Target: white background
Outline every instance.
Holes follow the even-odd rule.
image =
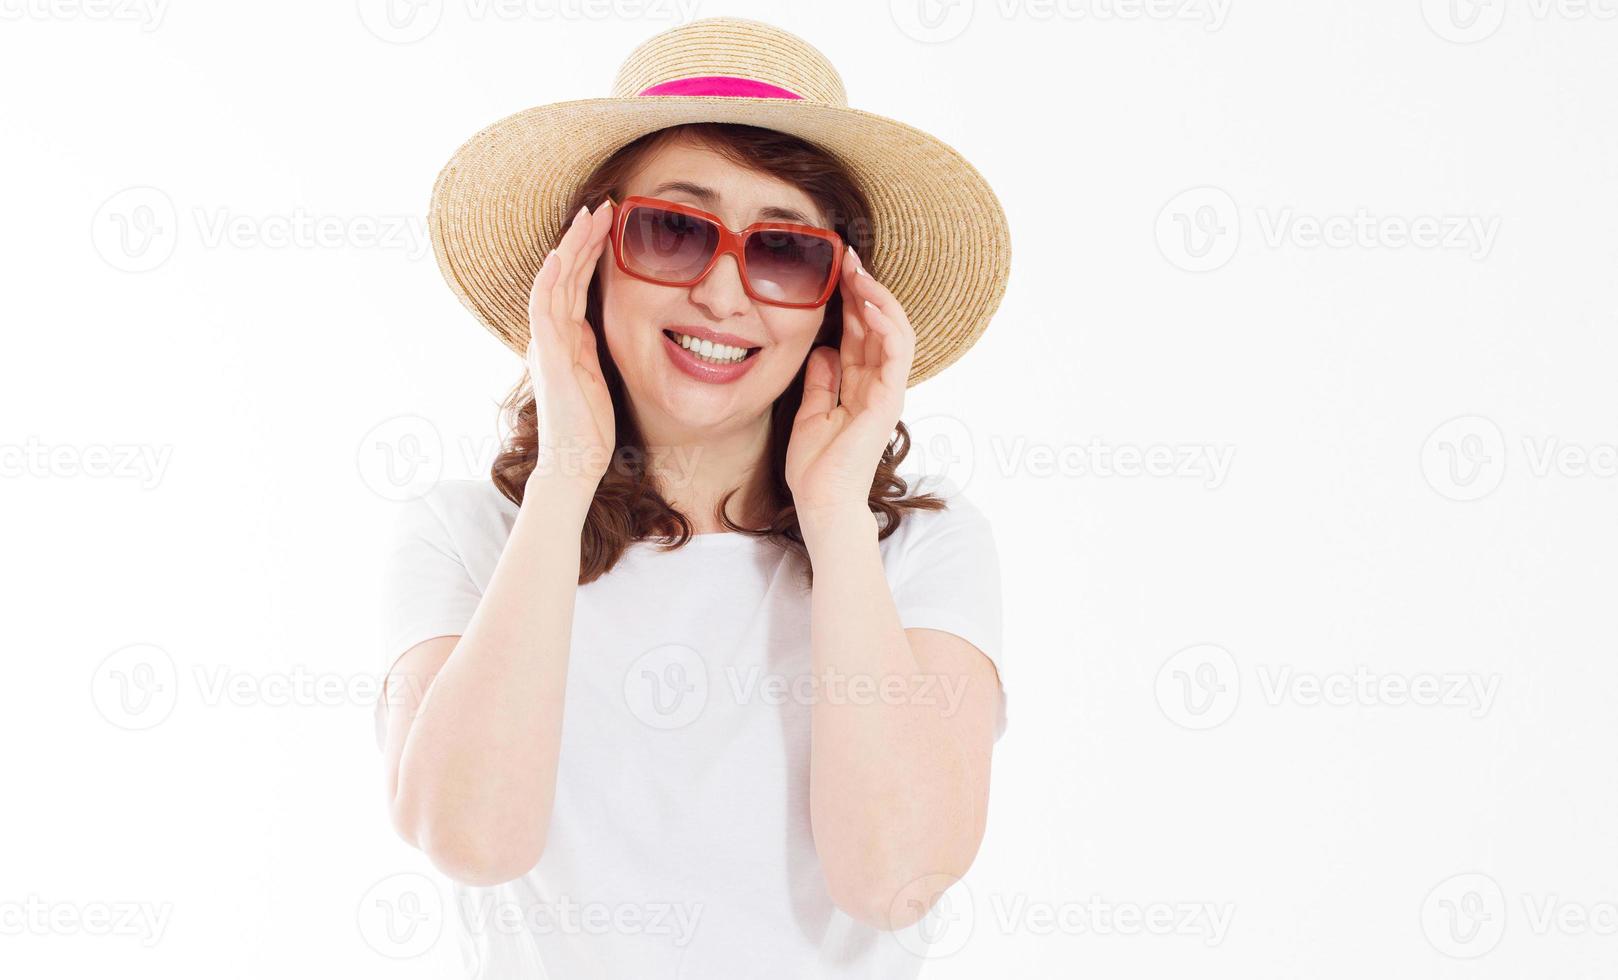
[[[994,521],[1004,567],[1010,727],[997,749],[989,830],[927,977],[1611,977],[1618,973],[1618,663],[1614,642],[1618,204],[1618,6],[1485,2],[1018,2],[529,4],[434,0],[396,30],[367,2],[136,5],[0,0],[0,271],[0,531],[7,653],[0,702],[7,785],[0,849],[0,970],[10,976],[438,976],[453,947],[427,895],[408,959],[377,923],[428,864],[389,830],[372,732],[379,549],[407,459],[417,480],[483,474],[496,446],[496,406],[520,363],[471,320],[439,277],[422,225],[432,179],[460,142],[488,121],[540,102],[604,95],[630,48],[682,19],[732,13],[769,20],[810,40],[840,68],[853,105],[910,122],[954,144],[998,187],[1013,229],[1013,278],[991,330],[959,364],[906,396],[921,465],[950,471]]]

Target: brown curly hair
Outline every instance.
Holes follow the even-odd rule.
[[[832,221],[832,228],[863,257],[872,238],[869,203],[848,171],[832,155],[803,139],[765,128],[729,123],[692,123],[665,128],[643,136],[620,148],[577,187],[564,213],[576,216],[582,206],[594,206],[609,195],[621,201],[625,181],[649,155],[672,139],[690,139],[709,147],[744,168],[770,175],[800,187]],[[602,370],[616,415],[616,447],[609,469],[596,489],[582,530],[580,584],[589,583],[612,568],[633,541],[657,538],[666,551],[683,546],[693,534],[690,521],[663,498],[646,464],[643,440],[632,419],[622,378],[610,354],[603,332],[601,284],[597,277],[588,286],[586,318],[596,335]],[[770,539],[801,557],[807,583],[812,583],[812,571],[785,475],[786,452],[794,417],[801,404],[804,366],[772,406],[763,499],[750,501],[753,513],[774,515],[764,528],[744,528],[730,521],[724,509],[740,488],[732,488],[718,504],[717,519],[727,530]],[[511,433],[491,467],[492,480],[504,496],[520,507],[527,480],[537,461],[538,423],[535,394],[525,373],[502,404],[502,415]],[[905,497],[908,485],[895,471],[910,449],[910,435],[901,420],[875,472],[868,505],[878,519],[880,540],[898,529],[904,509],[945,509],[945,501],[929,493]],[[811,347],[841,345],[842,305],[840,290],[827,303],[821,327]]]

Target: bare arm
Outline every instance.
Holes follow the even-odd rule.
[[[536,864],[543,850],[554,793],[585,503],[531,487],[489,584],[464,635],[427,640],[407,653],[390,673],[389,686],[396,700],[388,721],[387,758],[392,820],[401,836],[422,850],[441,872],[467,884],[489,885],[517,877]]]
[[[986,819],[990,764],[999,694],[997,672],[986,654],[960,636],[936,629],[903,629],[878,547],[878,526],[868,503],[875,473],[899,421],[916,345],[916,334],[897,298],[866,271],[850,246],[842,266],[843,334],[838,346],[815,348],[806,367],[802,402],[788,443],[786,473],[814,573],[811,601],[811,661],[822,692],[811,708],[810,814],[813,836],[829,893],[840,909],[876,929],[900,929],[919,920],[970,865],[982,839]],[[833,680],[848,686],[846,697],[831,697]],[[865,697],[853,697],[855,683],[864,684]]]
[[[390,809],[395,829],[450,877],[470,885],[490,885],[517,878],[538,863],[545,845],[554,797],[573,615],[580,570],[582,528],[595,490],[606,471],[614,444],[614,415],[600,367],[593,330],[584,318],[587,292],[611,225],[611,207],[580,211],[536,275],[529,298],[530,337],[526,357],[539,423],[538,457],[510,536],[463,636],[430,639],[406,652],[390,673],[389,688],[400,682],[385,744]]]
[[[840,689],[824,684],[811,712],[811,821],[817,850],[834,902],[852,917],[880,929],[900,929],[920,919],[948,886],[965,873],[976,855],[985,828],[998,682],[993,664],[975,646],[954,634],[930,629],[903,629],[883,570],[872,513],[861,508],[806,524],[803,528],[815,570],[811,601],[812,670],[820,678],[837,677],[846,696],[828,696]]]

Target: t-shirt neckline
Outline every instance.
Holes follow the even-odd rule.
[[[741,532],[723,531],[696,534],[692,535],[681,547],[696,546],[732,546],[766,539]],[[659,550],[666,550],[667,543],[658,538],[642,538],[633,543],[646,545]],[[679,547],[667,550],[679,550]]]

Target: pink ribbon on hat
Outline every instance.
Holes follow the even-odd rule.
[[[714,96],[801,99],[800,95],[784,88],[748,78],[731,76],[701,76],[670,81],[651,86],[637,94],[641,96]]]

